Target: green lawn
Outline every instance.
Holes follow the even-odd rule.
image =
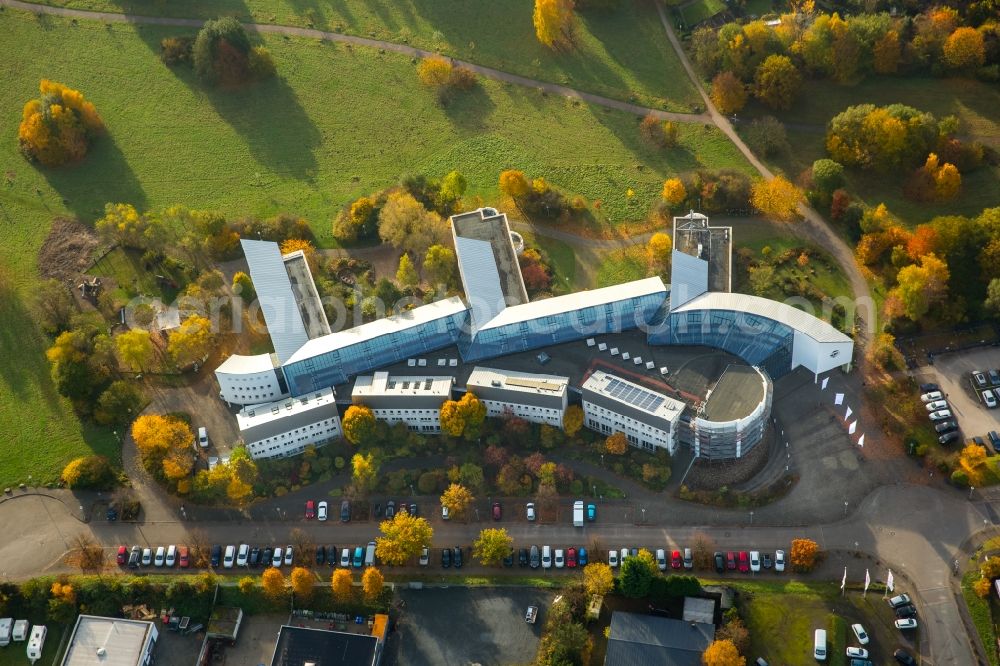
[[[991,665],[996,666],[1000,665],[1000,658],[996,649],[991,647],[997,645],[997,635],[994,626],[992,608],[994,596],[991,592],[989,599],[982,599],[972,591],[972,586],[979,577],[978,568],[974,567],[965,573],[962,580],[962,593],[974,625],[984,646]]]
[[[620,250],[616,250],[605,255],[602,260],[597,273],[597,287],[603,287],[610,286],[647,277],[649,271],[649,267],[644,245],[637,245]]]
[[[45,644],[43,648],[42,658],[33,665],[36,666],[54,666],[60,663],[57,658],[61,657],[59,649],[65,630],[62,624],[48,623]],[[30,666],[31,662],[27,659],[26,648],[27,642],[12,642],[6,648],[0,648],[0,666]]]
[[[244,21],[311,27],[411,45],[524,76],[568,85],[587,91],[685,113],[702,104],[666,38],[654,5],[649,2],[624,2],[618,10],[581,12],[574,26],[575,48],[564,52],[554,52],[541,45],[535,37],[532,19],[533,0],[339,0],[335,2],[313,2],[295,0],[151,0],[42,0],[46,4],[76,8],[161,16],[207,18],[233,14]]]
[[[684,21],[685,25],[691,27],[718,14],[726,9],[725,3],[721,0],[694,0],[691,2],[683,5],[678,9]]]
[[[870,103],[881,105],[903,103],[934,114],[939,118],[949,115],[956,115],[961,122],[960,135],[1000,149],[1000,88],[974,80],[903,77],[870,78],[855,86],[841,86],[825,80],[807,82],[791,110],[777,114],[753,102],[740,116],[744,122],[759,116],[771,114],[786,122],[789,142],[793,148],[788,154],[769,161],[773,166],[794,178],[815,160],[825,156],[825,128],[831,118],[853,104]],[[984,167],[972,173],[963,175],[963,192],[952,202],[932,204],[915,202],[904,197],[902,191],[905,178],[898,174],[881,175],[853,170],[848,171],[848,190],[872,206],[883,202],[907,223],[914,226],[936,216],[953,214],[976,215],[984,208],[997,205],[1000,188],[1000,167]],[[746,127],[742,121],[738,127]]]
[[[557,294],[567,293],[576,289],[576,258],[572,247],[563,241],[532,233],[521,229],[517,229],[524,239],[526,247],[537,247],[544,251],[548,256],[553,273],[553,292]]]

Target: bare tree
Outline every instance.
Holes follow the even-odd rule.
[[[710,569],[713,565],[713,559],[716,548],[716,543],[706,534],[700,532],[693,535],[692,548],[692,553],[694,566],[698,569]]]
[[[293,548],[295,564],[298,566],[309,566],[313,561],[313,556],[316,546],[315,541],[310,534],[300,528],[295,528],[290,533],[289,537]]]
[[[189,532],[188,541],[190,563],[193,568],[201,568],[207,566],[209,562],[209,541],[208,536],[202,529],[194,529]]]
[[[82,572],[89,573],[99,572],[103,569],[105,561],[105,552],[102,546],[97,543],[90,533],[79,533],[72,539],[72,548],[67,559],[72,561],[80,568]]]

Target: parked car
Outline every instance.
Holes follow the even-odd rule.
[[[453,563],[455,568],[461,568],[463,563],[463,552],[461,547],[458,546],[454,547],[453,559]]]
[[[176,563],[176,546],[171,544],[167,547],[164,562],[164,566],[169,567],[174,567]]]
[[[210,565],[213,569],[220,565],[222,557],[222,549],[221,545],[213,545],[210,552]]]
[[[746,551],[740,551],[738,555],[738,569],[740,573],[747,573],[750,571],[749,558],[749,553]]]
[[[502,508],[500,502],[496,501],[492,504],[492,516],[494,521],[500,521],[502,516]]]
[[[188,568],[190,565],[190,555],[189,548],[186,546],[182,545],[178,547],[178,566],[181,568]]]
[[[907,618],[914,617],[917,613],[916,607],[912,604],[907,604],[905,605],[899,606],[894,609],[896,618]]]
[[[925,407],[929,413],[930,412],[947,409],[948,405],[947,401],[943,400],[936,400],[926,404]]]
[[[158,546],[155,553],[154,562],[154,566],[159,567],[163,567],[165,560],[165,548],[162,546]]]
[[[588,522],[594,522],[596,519],[596,505],[592,503],[587,505],[586,517]]]
[[[340,517],[341,522],[349,522],[351,518],[351,508],[349,500],[343,500],[341,504]]]
[[[629,550],[626,548],[621,548],[619,554],[619,560],[622,565],[624,565],[625,561],[629,558]]]
[[[526,512],[527,520],[532,522],[536,520],[535,504],[532,502],[526,503]]]
[[[986,407],[991,409],[996,408],[998,404],[996,396],[993,389],[987,389],[982,392],[983,401]]]
[[[666,555],[664,549],[657,549],[655,552],[655,557],[658,567],[660,571],[665,571],[667,567]]]
[[[728,551],[726,555],[726,566],[727,570],[737,570],[736,552]]]
[[[851,628],[858,641],[862,645],[867,645],[870,640],[863,626],[859,623],[851,624]]]
[[[312,500],[307,500],[305,506],[305,519],[310,520],[315,518],[315,502]]]
[[[274,567],[279,568],[282,566],[283,560],[283,548],[279,546],[276,546],[273,551],[273,556],[270,564]]]
[[[349,548],[344,548],[341,553],[340,566],[345,568],[350,567],[351,558],[352,550]]]
[[[685,548],[683,552],[683,564],[684,568],[689,570],[693,568],[693,554],[691,548]]]
[[[260,564],[261,549],[257,546],[251,547],[248,563],[249,566],[255,568],[259,566]]]
[[[980,388],[978,389],[986,388],[988,384],[985,375],[980,371],[974,371],[971,373],[974,384],[974,388]]]
[[[987,435],[988,440],[995,453],[1000,454],[1000,435],[995,431],[989,431]]]
[[[450,518],[450,511],[448,507],[444,505],[442,505],[442,519],[445,520],[449,520]]]
[[[679,569],[683,566],[682,558],[681,554],[679,550],[673,550],[671,554],[671,569]]]
[[[385,518],[389,519],[393,518],[395,514],[395,501],[389,500],[386,505],[385,512]]]
[[[427,566],[429,563],[429,547],[424,546],[421,550],[418,562],[420,566]]]
[[[540,560],[539,549],[537,545],[532,545],[530,549],[530,568],[537,569],[540,565]]]
[[[921,395],[920,398],[922,402],[927,403],[932,402],[943,399],[943,394],[939,391],[933,391]]]
[[[726,567],[724,557],[722,552],[715,551],[713,559],[714,559],[714,563],[715,571],[720,574],[724,572]]]
[[[773,565],[773,560],[771,554],[766,552],[762,554],[762,564],[764,569],[771,569]]]
[[[508,553],[503,559],[503,565],[508,568],[513,566],[514,560],[514,550],[511,546]]]
[[[856,647],[846,647],[846,656],[848,657],[866,659],[869,657],[868,651],[864,648]]]
[[[354,550],[352,559],[351,564],[353,568],[361,568],[364,563],[364,556],[365,548],[362,546],[357,546]]]
[[[418,517],[418,508],[416,503],[410,503],[409,506],[409,514],[414,517]]]
[[[546,545],[542,547],[542,568],[545,569],[551,568],[552,562],[551,547]]]
[[[442,568],[450,568],[451,564],[451,548],[443,548],[441,552],[441,564]]]
[[[555,568],[563,568],[565,565],[565,560],[564,553],[563,549],[555,549],[554,554],[554,562]]]
[[[285,547],[284,562],[285,566],[291,566],[294,560],[293,549],[291,545]]]
[[[916,618],[906,618],[904,619],[899,619],[895,620],[895,625],[897,629],[903,630],[907,630],[916,629],[918,625]]]
[[[996,386],[1000,385],[1000,372],[994,369],[990,369],[987,373],[991,385]]]
[[[524,548],[520,548],[518,552],[518,565],[521,567],[526,567],[528,564],[528,549]]]
[[[205,427],[198,427],[198,441],[199,447],[203,449],[208,448],[209,444],[207,430]]]
[[[940,387],[935,383],[923,383],[919,385],[920,391],[925,393],[935,391],[940,391]]]
[[[575,568],[577,565],[577,552],[575,548],[571,547],[566,550],[566,568]]]
[[[383,515],[383,508],[381,503],[376,503],[374,506],[374,513],[376,517],[381,518]]]
[[[928,415],[931,421],[939,421],[952,418],[952,412],[946,408],[941,410],[932,412]]]
[[[619,567],[619,555],[617,549],[610,549],[608,555],[608,563],[610,567],[615,568]]]
[[[956,421],[952,420],[948,420],[935,424],[934,429],[939,433],[943,433],[952,431],[957,430],[958,426]]]
[[[331,567],[336,566],[340,553],[339,549],[333,545],[328,545],[326,550],[327,554],[327,565]]]
[[[959,433],[953,431],[947,432],[939,436],[938,440],[941,445],[948,444],[955,441],[959,439]]]
[[[316,548],[315,555],[316,565],[324,565],[326,558],[326,551],[325,546],[319,544]]]
[[[916,666],[917,663],[914,657],[901,648],[896,650],[893,654],[894,659],[900,664],[907,666]]]
[[[273,556],[273,548],[270,546],[265,546],[262,551],[261,556],[261,564],[266,567],[272,566]]]
[[[755,573],[760,572],[761,568],[760,554],[759,551],[750,551],[750,567],[751,571]]]
[[[317,520],[322,521],[326,521],[328,518],[328,502],[324,500],[319,502],[317,506]]]
[[[581,547],[577,553],[578,565],[581,567],[585,567],[588,563],[588,554],[586,548]]]
[[[128,567],[134,569],[139,567],[141,559],[141,548],[138,546],[133,546],[129,554]]]
[[[776,550],[775,555],[775,563],[774,567],[777,572],[784,572],[786,563],[785,554],[783,550]]]
[[[236,565],[239,566],[244,567],[248,565],[249,558],[250,552],[250,548],[248,544],[241,544],[238,549],[236,561]]]
[[[126,564],[128,559],[128,548],[124,545],[120,545],[118,548],[116,561],[119,566],[122,566]]]

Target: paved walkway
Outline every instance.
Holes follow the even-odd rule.
[[[667,112],[577,90],[570,87],[526,77],[452,58],[453,64],[465,67],[486,78],[531,88],[596,105],[642,116],[652,113],[661,119],[692,123],[706,123],[712,121],[707,114],[690,114]],[[49,6],[15,0],[0,0],[0,6],[28,11],[38,14],[47,14],[83,20],[152,25],[190,27],[200,27],[204,20],[91,11]],[[397,43],[314,29],[270,24],[244,23],[246,29],[257,32],[326,40],[340,43],[386,50],[417,58],[440,55],[434,52]]]

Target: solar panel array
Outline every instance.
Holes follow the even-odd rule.
[[[606,388],[607,393],[612,397],[627,403],[648,412],[653,412],[666,401],[664,397],[614,378],[610,378]]]

